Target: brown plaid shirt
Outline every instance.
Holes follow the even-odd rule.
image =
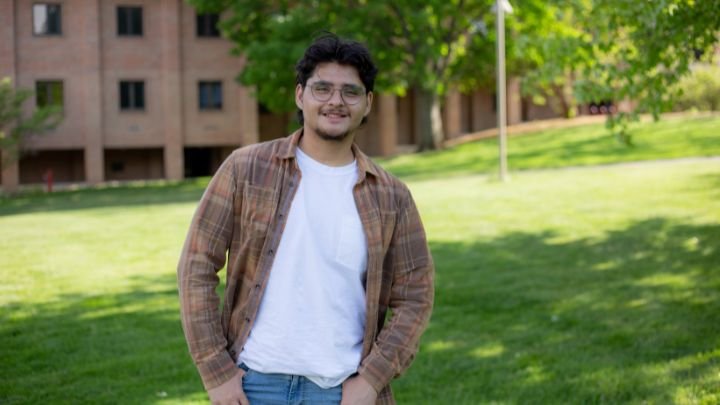
[[[292,201],[301,178],[295,159],[295,150],[302,134],[301,129],[288,137],[238,149],[222,164],[205,191],[192,221],[178,266],[178,279],[183,327],[190,352],[206,388],[210,389],[224,383],[238,372],[236,361],[252,328]],[[378,403],[394,403],[388,383],[409,366],[417,350],[419,339],[429,320],[432,307],[434,267],[419,214],[407,187],[374,163],[353,144],[353,150],[358,163],[358,180],[353,192],[368,244],[366,286],[366,321],[362,359],[358,372],[379,392]],[[227,254],[227,278],[222,309],[216,290],[219,280],[217,273],[226,263]],[[392,314],[385,323],[388,308]]]

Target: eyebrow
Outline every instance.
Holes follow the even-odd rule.
[[[358,85],[350,83],[346,83],[341,85],[342,88],[344,88],[363,89],[363,86]],[[323,80],[319,80],[310,84],[313,85],[318,84],[325,85],[334,86],[334,83],[327,81]]]

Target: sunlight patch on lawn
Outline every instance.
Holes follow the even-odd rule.
[[[501,344],[496,342],[494,343],[489,343],[478,347],[471,352],[473,356],[480,358],[487,358],[496,357],[502,355],[505,351],[505,347]]]
[[[427,349],[428,351],[433,352],[443,351],[455,348],[457,346],[456,342],[451,341],[447,341],[440,340],[436,341],[435,341],[428,344]]]
[[[692,288],[694,286],[694,282],[688,274],[677,274],[659,273],[641,279],[634,283],[636,286],[651,287],[670,287],[678,289]]]

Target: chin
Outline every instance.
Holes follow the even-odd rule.
[[[318,128],[315,132],[317,133],[320,138],[324,140],[340,142],[347,138],[350,134],[350,132],[349,131],[337,133],[332,133],[319,129]]]

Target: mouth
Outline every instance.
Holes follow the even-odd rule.
[[[346,113],[341,111],[323,111],[325,112],[321,112],[321,115],[327,118],[334,119],[340,119],[345,118],[349,116],[350,115]]]

